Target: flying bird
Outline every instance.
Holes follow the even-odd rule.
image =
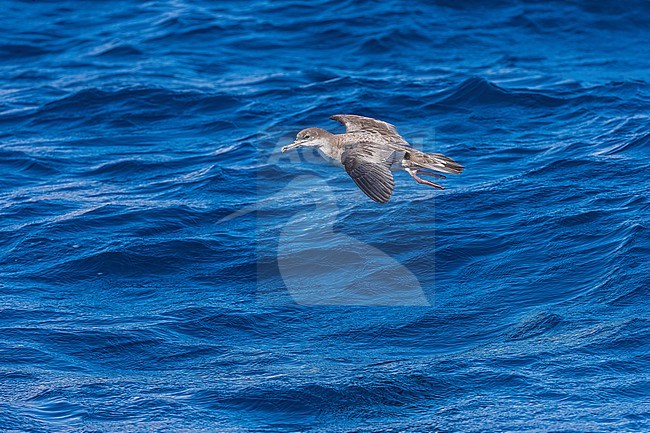
[[[322,157],[335,165],[343,167],[359,188],[371,199],[380,203],[388,202],[394,188],[394,179],[391,171],[406,171],[416,182],[440,189],[444,189],[441,185],[418,177],[422,175],[443,179],[447,176],[435,172],[458,174],[463,170],[462,166],[452,159],[439,153],[426,153],[413,148],[398,132],[394,125],[374,118],[347,114],[337,114],[329,118],[343,124],[347,131],[343,134],[334,134],[320,128],[312,127],[301,130],[297,135],[294,142],[282,148],[282,152],[301,147],[312,147],[317,149]]]

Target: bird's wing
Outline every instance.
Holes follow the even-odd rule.
[[[389,157],[392,151],[384,149],[373,143],[367,142],[362,142],[348,147],[341,155],[341,161],[346,171],[362,191],[373,200],[380,203],[385,203],[389,200],[394,188],[394,180],[390,168],[391,163]]]
[[[338,114],[330,117],[330,119],[334,120],[344,125],[346,129],[346,133],[352,133],[363,132],[380,136],[386,141],[404,145],[409,145],[398,132],[395,126],[389,123],[379,120],[373,118],[356,115],[346,114]]]

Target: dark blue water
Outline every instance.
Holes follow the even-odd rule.
[[[650,431],[650,201],[650,4],[646,2],[469,2],[463,7],[454,2],[289,1],[219,2],[177,0],[156,2],[3,1],[0,75],[0,431],[446,432],[519,431]],[[281,155],[278,150],[306,125],[344,130],[327,117],[337,113],[358,113],[390,121],[417,147],[450,155],[466,167],[465,173],[444,180],[444,192],[416,184],[405,173],[397,173],[394,199],[382,206],[367,199],[343,171],[317,161],[308,150]]]

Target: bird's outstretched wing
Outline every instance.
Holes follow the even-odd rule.
[[[351,146],[342,153],[341,157],[341,161],[346,171],[362,191],[373,200],[380,203],[385,203],[389,200],[394,188],[394,180],[390,168],[390,152],[370,142],[361,142]]]
[[[401,136],[394,125],[377,119],[357,115],[345,114],[338,114],[330,117],[330,119],[334,120],[344,125],[346,129],[346,133],[366,133],[380,137],[387,142],[408,146],[409,145]]]

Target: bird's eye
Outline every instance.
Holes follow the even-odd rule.
[[[312,137],[308,134],[304,136],[304,139],[309,139]]]

